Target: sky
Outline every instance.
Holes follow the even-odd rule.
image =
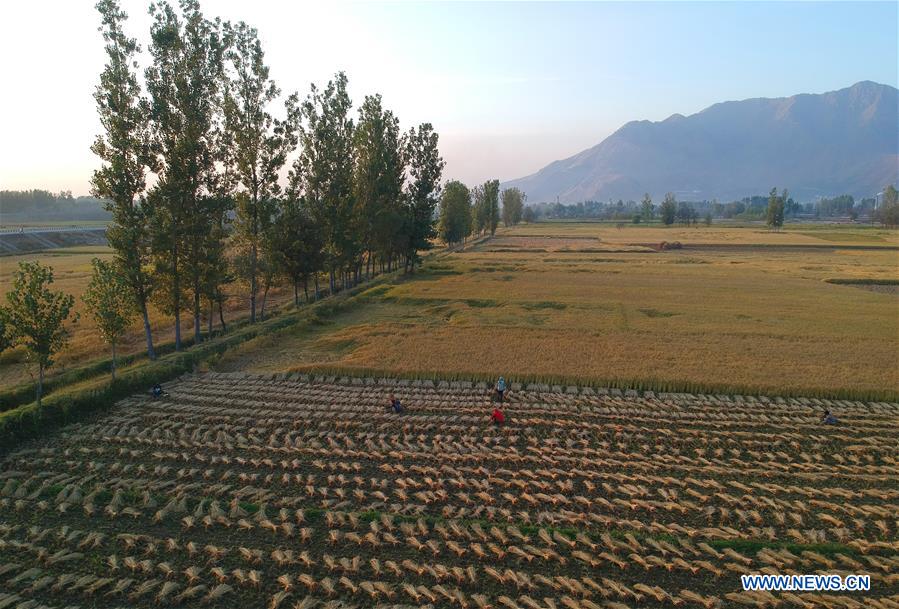
[[[865,79],[896,86],[899,79],[899,2],[573,2],[302,2],[278,0],[201,0],[205,14],[233,21],[243,20],[258,28],[272,75],[285,94],[296,90],[304,97],[312,82],[323,84],[338,70],[346,71],[356,108],[367,93],[382,93],[384,104],[396,113],[404,128],[430,121],[440,135],[440,150],[447,163],[443,177],[473,184],[494,178],[505,180],[521,177],[596,144],[629,120],[662,120],[674,113],[689,115],[719,101],[832,91]],[[105,59],[94,0],[34,0],[0,3],[0,189],[70,190],[76,195],[89,194],[91,173],[100,163],[88,149],[100,130],[92,95]],[[146,45],[149,28],[146,0],[120,0],[129,15],[128,32]]]

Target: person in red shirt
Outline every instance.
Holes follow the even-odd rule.
[[[499,407],[495,407],[491,416],[492,423],[498,426],[505,424],[505,417],[503,411]]]

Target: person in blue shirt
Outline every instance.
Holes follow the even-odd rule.
[[[390,396],[390,406],[392,410],[395,414],[403,414],[404,410],[399,399],[394,396],[396,395],[392,394]]]
[[[822,421],[822,423],[830,425],[836,425],[838,422],[837,418],[829,411],[825,411]]]
[[[499,377],[495,387],[498,398],[500,403],[502,403],[504,398],[504,394],[506,390],[506,385],[505,381],[503,377]]]

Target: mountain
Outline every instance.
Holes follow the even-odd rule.
[[[725,201],[768,192],[772,187],[787,188],[798,201],[809,201],[816,197],[843,194],[866,198],[899,179],[899,108],[896,88],[864,80],[846,89],[820,94],[801,94],[786,98],[762,98],[718,103],[690,116],[675,114],[660,122],[630,121],[597,145],[566,159],[553,162],[532,175],[507,182],[502,187],[518,186],[528,195],[529,202],[551,201],[574,202],[587,200],[640,199],[648,191],[656,201],[669,191],[686,200],[718,199]]]

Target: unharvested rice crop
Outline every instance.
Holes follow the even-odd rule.
[[[132,397],[108,413],[7,455],[0,465],[0,608],[193,606],[293,608],[330,607],[432,607],[470,609],[616,609],[643,607],[896,607],[899,582],[899,404],[717,396],[626,394],[565,387],[512,385],[508,426],[490,427],[488,389],[468,383],[213,374],[181,379],[162,400]],[[850,573],[871,575],[870,593],[743,593],[738,584],[742,573]],[[388,395],[396,392],[408,412],[397,416],[386,409]],[[819,418],[826,407],[842,419],[838,426],[822,426]]]

